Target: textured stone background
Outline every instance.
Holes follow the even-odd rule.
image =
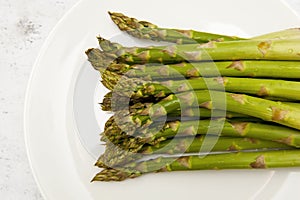
[[[23,122],[23,108],[25,92],[30,73],[34,62],[42,45],[48,34],[65,12],[71,8],[78,0],[0,0],[0,11],[1,15],[0,20],[0,199],[5,200],[38,200],[43,199],[34,180],[29,166],[24,143]]]
[[[25,92],[30,73],[34,62],[41,46],[51,30],[64,13],[75,4],[78,0],[4,0],[0,0],[0,11],[1,15],[0,20],[0,199],[8,200],[38,200],[42,199],[41,195],[33,178],[28,162],[25,148],[23,130],[23,108]],[[300,14],[300,0],[285,0],[291,7]]]

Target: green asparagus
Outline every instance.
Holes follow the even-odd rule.
[[[281,150],[279,151],[253,152],[243,152],[222,154],[208,155],[204,157],[194,156],[170,157],[160,157],[155,159],[139,162],[133,162],[122,167],[114,169],[105,169],[94,177],[92,181],[121,181],[130,178],[134,178],[146,173],[155,172],[175,171],[190,170],[227,169],[250,169],[257,168],[261,169],[283,167],[295,167],[300,166],[300,157],[299,150]]]
[[[175,29],[161,28],[149,22],[143,21],[139,21],[136,19],[128,17],[120,13],[115,13],[109,12],[110,16],[113,21],[120,29],[120,30],[125,31],[129,34],[135,37],[143,39],[149,39],[159,41],[163,41],[174,42],[179,44],[183,44],[204,43],[211,41],[224,41],[241,40],[243,39],[235,36],[228,36],[222,35],[196,31],[192,30],[181,30]]]
[[[122,144],[122,148],[126,149],[135,148],[141,144],[149,143],[153,145],[159,142],[166,140],[167,138],[178,137],[195,136],[200,134],[217,135],[221,128],[220,136],[241,137],[246,137],[279,142],[295,147],[300,147],[300,131],[282,126],[271,124],[247,122],[247,121],[234,121],[227,120],[224,122],[221,120],[201,120],[199,121],[176,121],[166,122],[162,129],[157,132],[157,130],[147,129],[145,134],[145,130],[136,132],[136,133],[129,135],[113,121],[110,125],[108,129],[105,130],[102,136],[102,141],[109,141],[115,144],[120,144],[120,141],[127,141]]]
[[[178,63],[185,61],[193,62],[194,61],[198,61],[241,60],[296,60],[300,60],[300,40],[295,39],[291,40],[245,40],[239,41],[217,42],[212,41],[206,44],[193,44],[179,45],[161,46],[139,47],[123,47],[115,51],[114,42],[111,49],[108,53],[115,56],[117,62],[122,62],[130,64],[159,63],[169,64]],[[107,41],[102,38],[98,40],[101,47],[104,40]],[[107,47],[107,42],[104,43]]]
[[[211,41],[223,41],[244,40],[244,38],[240,38],[235,36],[228,36],[203,32],[196,31],[192,30],[185,30],[165,28],[161,28],[149,22],[145,21],[140,21],[134,18],[128,17],[120,13],[109,12],[111,18],[114,23],[118,26],[120,30],[125,31],[129,34],[135,37],[143,39],[148,39],[156,41],[164,41],[171,42],[179,44],[183,44],[204,43]],[[279,31],[254,37],[249,39],[255,40],[260,39],[295,39],[300,38],[300,33],[299,28],[292,28],[287,30]]]
[[[204,146],[207,146],[208,148],[212,147],[211,152],[221,152],[251,150],[259,150],[282,149],[293,149],[290,146],[276,142],[260,140],[251,138],[246,138],[224,137],[215,138],[214,136],[208,136],[200,135],[195,137],[187,137],[170,139],[159,143],[153,146],[145,144],[137,149],[124,149],[118,145],[112,144],[113,145],[106,144],[106,150],[104,154],[100,156],[98,160],[95,165],[99,167],[109,166],[110,167],[120,166],[125,164],[142,158],[147,155],[160,154],[167,154],[174,155],[172,154],[193,153],[199,153]]]
[[[155,110],[150,108],[149,112],[152,116],[156,116],[165,115],[170,111],[179,109],[182,105],[190,105],[198,103],[200,107],[204,107],[210,109],[224,109],[224,104],[226,104],[227,111],[239,113],[262,119],[262,120],[274,122],[280,124],[297,129],[300,129],[300,109],[294,106],[290,105],[280,102],[276,102],[269,100],[263,99],[242,94],[227,93],[215,91],[208,91],[202,90],[200,91],[186,92],[175,95],[171,95],[154,106]]]
[[[300,76],[300,29],[289,29],[250,38],[242,38],[202,32],[159,27],[151,23],[127,17],[119,13],[109,13],[113,21],[122,30],[138,38],[174,43],[167,46],[133,47],[125,47],[118,43],[97,37],[101,49],[91,48],[85,52],[93,67],[100,72],[102,84],[111,91],[105,95],[101,106],[104,111],[112,111],[113,115],[106,123],[100,139],[106,144],[105,153],[100,157],[95,165],[105,169],[94,177],[93,181],[119,181],[152,172],[209,169],[263,168],[300,166],[300,153],[294,148],[300,148],[300,92],[298,80]]]
[[[235,77],[263,77],[272,78],[295,79],[300,79],[300,64],[296,61],[269,61],[257,60],[233,61],[205,62],[195,63],[182,63],[170,65],[149,64],[143,65],[130,65],[122,63],[111,62],[111,58],[106,58],[106,54],[98,49],[90,49],[87,53],[89,60],[96,70],[103,72],[106,70],[120,75],[125,75],[129,77],[146,77],[150,80],[165,79],[169,79],[188,78],[205,76],[204,77],[222,76]]]
[[[291,99],[292,100],[300,100],[300,82],[294,81],[275,80],[265,79],[243,78],[225,77],[203,78],[194,78],[183,80],[153,81],[155,82],[144,81],[146,82],[140,86],[135,79],[107,75],[112,78],[104,78],[109,79],[108,82],[112,84],[122,84],[119,82],[123,82],[122,87],[118,87],[114,92],[121,92],[129,90],[135,93],[130,97],[136,98],[152,96],[161,98],[173,93],[177,93],[189,91],[203,90],[210,89],[208,90],[226,91],[236,93],[242,93],[264,97],[267,96]]]

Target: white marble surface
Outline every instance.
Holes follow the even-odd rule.
[[[23,106],[26,87],[32,67],[40,48],[50,31],[61,17],[74,4],[79,0],[0,0],[0,11],[1,15],[0,22],[0,199],[25,200],[23,199],[34,200],[38,200],[43,199],[34,180],[28,163],[24,141],[23,128]],[[296,12],[300,14],[300,0],[285,0]]]

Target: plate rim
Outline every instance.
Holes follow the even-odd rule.
[[[30,134],[28,130],[27,131],[28,124],[27,122],[28,118],[27,116],[29,112],[28,108],[29,106],[29,102],[30,98],[29,98],[33,85],[33,80],[35,75],[36,75],[39,65],[40,62],[43,56],[51,43],[52,39],[60,26],[68,15],[73,12],[74,9],[81,4],[84,0],[79,0],[64,13],[51,30],[43,43],[35,60],[32,68],[30,74],[27,84],[26,88],[23,113],[23,121],[24,137],[27,159],[29,163],[30,170],[33,176],[35,182],[43,198],[48,199],[46,193],[43,188],[36,172],[34,169],[33,165],[32,156],[29,143],[29,136]]]

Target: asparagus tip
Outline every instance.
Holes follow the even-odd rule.
[[[99,42],[105,41],[109,41],[107,40],[101,36],[99,35],[96,37]]]
[[[103,181],[107,182],[112,181],[122,181],[128,178],[134,178],[140,176],[141,174],[137,172],[127,172],[116,169],[104,169],[94,177],[91,181],[91,182],[98,181]]]
[[[106,68],[113,62],[115,58],[113,57],[109,54],[104,52],[97,48],[89,48],[91,49],[87,49],[85,52],[88,58],[88,60],[94,68],[94,69],[100,71],[102,74]]]
[[[86,50],[85,53],[86,55],[90,55],[88,54],[91,53],[94,49],[95,48],[90,48]]]
[[[121,17],[127,17],[125,15],[121,13],[108,11],[108,13],[110,16],[110,17],[115,19]]]

